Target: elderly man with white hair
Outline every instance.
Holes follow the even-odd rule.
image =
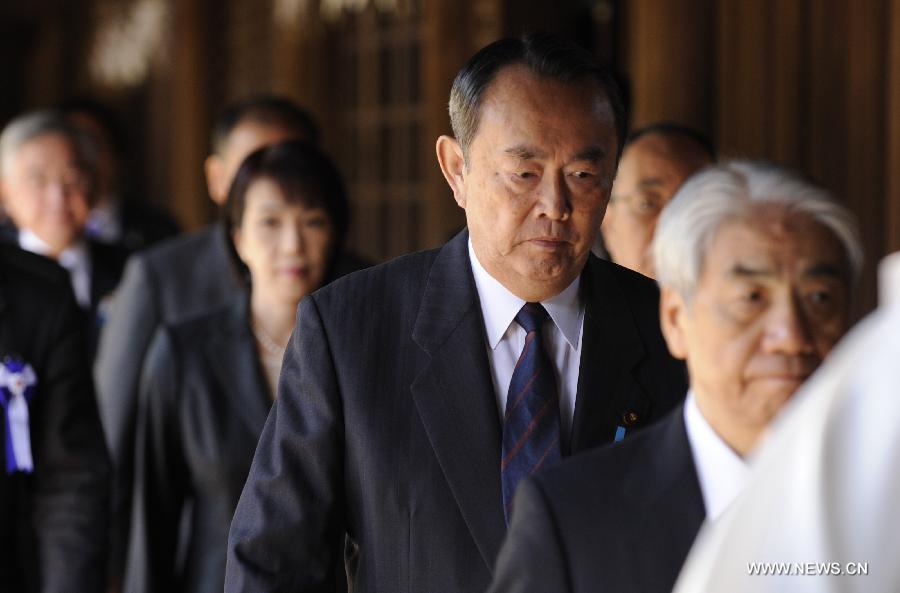
[[[128,253],[122,248],[85,239],[85,227],[95,197],[94,180],[96,148],[87,137],[61,114],[54,111],[37,111],[24,114],[11,121],[0,135],[0,200],[14,228],[4,230],[4,238],[25,250],[53,259],[68,271],[78,304],[89,313],[92,321],[89,331],[90,349],[92,353],[107,309],[104,303],[118,283]]]
[[[586,453],[525,481],[518,491],[512,523],[496,567],[492,593],[613,591],[650,593],[670,591],[704,518],[715,520],[743,489],[748,471],[745,459],[774,417],[848,329],[851,292],[862,266],[862,252],[852,216],[820,189],[784,170],[757,163],[731,162],[708,169],[687,182],[663,213],[652,245],[660,290],[661,327],[671,353],[687,362],[690,384],[685,403],[653,426],[617,444]]]

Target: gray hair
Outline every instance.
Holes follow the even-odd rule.
[[[97,148],[89,136],[71,124],[62,113],[51,110],[29,112],[15,118],[5,127],[0,135],[0,178],[6,176],[10,163],[21,146],[40,136],[52,134],[61,135],[67,138],[72,145],[81,166],[93,175],[97,159]]]
[[[699,281],[706,254],[718,230],[724,224],[769,207],[780,206],[788,212],[807,216],[829,230],[842,245],[850,274],[848,280],[852,289],[861,274],[864,256],[855,219],[848,209],[836,202],[830,194],[795,173],[768,163],[744,161],[730,161],[706,168],[686,181],[663,211],[656,228],[652,249],[658,284],[677,290],[687,301],[691,299]]]

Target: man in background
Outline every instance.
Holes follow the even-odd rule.
[[[716,157],[711,143],[698,132],[677,124],[660,122],[635,130],[629,136],[620,161],[609,204],[594,249],[595,254],[602,256],[605,249],[612,261],[654,278],[650,246],[657,221],[662,210],[686,180],[698,170],[715,162]]]
[[[89,324],[86,344],[92,356],[110,307],[110,298],[121,277],[128,253],[120,246],[97,242],[86,237],[85,225],[96,197],[96,148],[89,138],[57,111],[38,111],[20,115],[9,123],[0,135],[0,196],[13,227],[5,228],[5,239],[23,249],[55,260],[68,271],[77,302],[87,313]]]
[[[751,481],[743,496],[716,522],[704,526],[680,576],[676,593],[845,593],[856,591],[871,593],[893,593],[900,590],[900,565],[897,561],[900,537],[897,525],[900,488],[900,375],[896,370],[900,354],[900,253],[894,253],[883,260],[879,269],[880,299],[878,309],[853,329],[801,391],[775,427],[755,459]]]

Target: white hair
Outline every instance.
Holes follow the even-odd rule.
[[[70,142],[82,166],[92,173],[95,169],[97,158],[97,148],[89,136],[73,125],[60,112],[50,110],[28,112],[15,118],[7,124],[0,135],[0,178],[7,175],[12,160],[21,146],[37,137],[50,134],[57,134],[66,137]]]
[[[689,302],[698,284],[707,252],[719,228],[727,222],[743,218],[773,206],[783,208],[787,214],[806,215],[829,230],[837,239],[843,248],[849,272],[848,282],[853,289],[861,273],[864,256],[855,219],[848,209],[836,202],[830,194],[795,173],[768,163],[744,161],[730,161],[709,167],[689,178],[662,212],[655,232],[652,247],[656,275],[659,285],[674,288]]]

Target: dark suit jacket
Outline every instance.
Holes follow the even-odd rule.
[[[4,465],[0,470],[0,592],[100,592],[105,584],[109,467],[90,376],[90,366],[85,348],[84,317],[74,300],[67,272],[52,262],[10,246],[0,245],[0,359],[14,355],[33,366],[38,380],[29,411],[34,473],[7,475]],[[0,443],[6,443],[5,420],[0,411]]]
[[[127,540],[133,473],[135,419],[141,370],[151,341],[159,326],[226,304],[243,293],[242,283],[229,254],[229,247],[222,225],[213,225],[198,232],[163,242],[147,251],[136,254],[129,260],[101,338],[95,371],[100,412],[115,470],[113,510],[112,571],[117,574],[121,572]]]
[[[160,330],[151,346],[143,374],[137,432],[134,500],[125,593],[176,592],[221,592],[223,587],[228,529],[272,401],[258,358],[254,338],[250,330],[247,298],[237,298],[234,303]],[[183,516],[189,517],[188,529],[179,529]]]
[[[406,256],[337,281],[302,300],[281,376],[278,397],[266,425],[231,528],[225,591],[329,591],[334,550],[346,531],[360,546],[354,593],[484,592],[505,531],[500,479],[501,428],[488,366],[483,320],[467,250],[467,232],[461,233],[441,249]],[[575,452],[612,440],[618,425],[631,422],[636,429],[675,406],[685,393],[684,366],[670,358],[658,328],[658,292],[650,279],[591,257],[582,280],[586,301],[582,356],[571,446]]]
[[[87,313],[86,328],[86,343],[92,361],[96,353],[101,331],[107,319],[113,294],[121,278],[129,252],[121,245],[104,243],[90,239],[86,239],[87,251],[91,264],[90,302]],[[19,231],[9,220],[0,224],[0,241],[18,247],[19,243]]]
[[[563,463],[524,481],[517,492],[510,531],[498,558],[494,583],[489,593],[596,593],[606,591],[617,593],[667,593],[671,591],[686,557],[705,516],[705,509],[684,423],[683,406],[678,407],[662,421],[624,442],[601,448]]]

